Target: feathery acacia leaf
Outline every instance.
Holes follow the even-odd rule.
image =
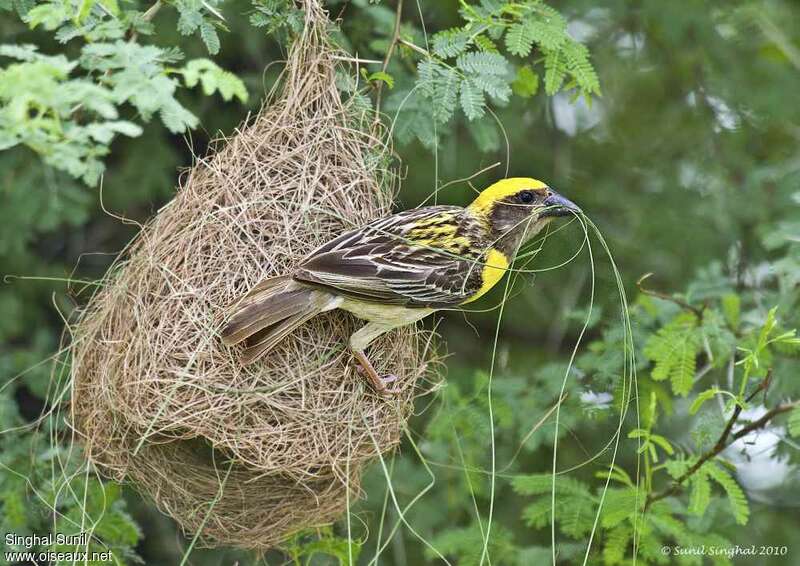
[[[690,312],[684,312],[677,316],[649,339],[644,348],[644,353],[654,364],[652,375],[653,379],[658,380],[670,379],[674,393],[686,396],[692,388],[696,365],[696,359],[700,349],[700,340],[697,330],[698,321],[696,315]]]
[[[451,118],[456,107],[456,103],[460,85],[460,78],[457,72],[451,68],[442,68],[438,78],[434,83],[432,103],[433,103],[433,115],[437,122],[442,123],[446,122]]]
[[[487,52],[470,52],[459,56],[457,59],[457,67],[468,74],[490,75],[495,76],[502,76],[508,74],[508,64],[506,58],[499,54]]]
[[[515,477],[511,484],[517,493],[528,495],[533,495],[547,493],[551,492],[553,479],[551,475],[547,474],[529,474]],[[577,479],[564,475],[556,477],[555,488],[558,493],[569,494],[593,498],[587,485]]]
[[[529,37],[544,49],[551,51],[557,50],[568,44],[579,45],[568,36],[566,30],[566,22],[562,16],[558,15],[544,20],[536,20],[531,22],[527,25]]]
[[[737,523],[741,525],[747,524],[749,517],[750,510],[748,501],[742,489],[734,478],[716,464],[709,463],[703,466],[709,476],[723,488],[727,495],[733,511],[734,517]]]
[[[211,95],[218,91],[223,100],[228,101],[235,97],[243,102],[247,102],[248,94],[244,83],[232,73],[224,70],[211,60],[202,58],[189,61],[182,71],[184,78],[187,87],[193,87],[200,83],[203,89],[204,94]]]
[[[788,428],[791,436],[796,437],[800,437],[800,407],[799,407],[792,410],[789,417],[788,424]]]
[[[530,66],[526,65],[519,68],[517,71],[515,79],[512,84],[512,89],[515,94],[523,98],[529,98],[533,96],[538,92],[539,84],[539,76],[532,70]]]
[[[520,57],[527,57],[531,52],[535,38],[533,31],[531,29],[531,23],[524,21],[518,23],[512,24],[509,28],[505,36],[505,43],[509,52]]]
[[[632,530],[628,526],[623,524],[615,527],[606,534],[603,550],[603,558],[606,566],[614,566],[623,563],[627,550],[628,545],[632,537]]]
[[[472,79],[465,79],[461,84],[460,101],[462,110],[470,121],[480,118],[484,115],[485,102],[483,89],[475,84]]]
[[[476,46],[480,51],[492,53],[499,53],[497,46],[493,40],[485,35],[481,34],[474,38],[474,42]]]
[[[470,43],[471,34],[468,30],[461,28],[450,28],[452,29],[442,31],[435,34],[432,39],[433,51],[438,57],[445,58],[450,58],[458,56],[466,50]]]
[[[210,54],[214,55],[218,53],[220,49],[220,40],[216,30],[212,24],[205,19],[200,25],[200,32],[201,38],[207,49]]]
[[[710,504],[711,498],[711,486],[705,470],[705,466],[703,466],[693,475],[690,481],[691,488],[690,493],[688,509],[689,513],[699,516],[703,515]]]
[[[557,93],[563,84],[567,71],[565,58],[562,51],[554,51],[545,53],[545,73],[544,78],[545,92],[551,96]]]

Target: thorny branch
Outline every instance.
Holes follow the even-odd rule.
[[[781,414],[792,410],[800,406],[800,401],[777,404],[760,418],[745,425],[733,434],[732,431],[738,420],[743,408],[743,404],[737,403],[732,414],[714,446],[700,457],[685,473],[678,478],[667,488],[662,491],[648,494],[644,507],[646,511],[655,502],[675,494],[681,489],[682,485],[693,475],[709,460],[715,457],[735,441],[767,425],[772,419]],[[766,390],[771,382],[772,370],[770,369],[765,377],[756,389],[746,398],[745,402],[749,402],[759,393]]]

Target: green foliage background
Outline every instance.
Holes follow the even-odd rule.
[[[589,312],[591,268],[586,249],[562,268],[517,276],[495,340],[499,311],[446,314],[437,325],[448,346],[447,387],[433,399],[422,399],[403,450],[369,473],[349,542],[345,525],[294,539],[286,552],[259,558],[230,549],[192,551],[191,564],[335,562],[359,555],[360,564],[371,562],[379,535],[384,543],[381,564],[442,563],[439,553],[453,563],[537,564],[551,561],[551,489],[556,496],[555,531],[559,564],[581,563],[594,528],[589,564],[629,564],[635,540],[640,564],[732,563],[723,557],[665,556],[660,546],[787,546],[786,556],[734,557],[733,564],[797,564],[798,461],[799,410],[779,414],[768,431],[755,431],[693,472],[682,488],[640,510],[645,496],[662,492],[713,448],[736,406],[741,412],[734,433],[771,408],[800,398],[797,369],[800,281],[800,36],[800,6],[790,1],[685,2],[565,0],[552,7],[540,2],[406,2],[392,60],[342,78],[341,89],[372,108],[379,98],[406,174],[398,207],[433,201],[464,204],[474,195],[466,182],[444,185],[498,162],[502,164],[470,180],[478,189],[507,173],[542,178],[581,205],[607,238],[629,296],[639,395],[630,400],[623,389],[625,346],[613,273],[595,240],[596,298]],[[80,525],[82,508],[99,520],[93,546],[113,549],[117,563],[179,564],[189,544],[168,520],[126,487],[74,477],[82,468],[81,456],[57,441],[64,425],[52,418],[36,435],[24,425],[39,415],[66,369],[39,363],[57,350],[63,319],[79,302],[63,280],[98,278],[136,229],[104,212],[142,222],[172,196],[178,167],[188,167],[218,131],[230,133],[273,84],[290,39],[302,24],[302,13],[287,0],[233,2],[182,0],[149,4],[111,0],[1,0],[0,24],[0,272],[6,277],[0,295],[0,535],[50,532],[54,508]],[[363,59],[383,61],[394,33],[395,2],[328,2],[337,23],[334,36],[345,49]],[[540,270],[566,261],[579,247],[584,233],[575,222],[553,235],[527,268]],[[530,433],[557,400],[569,360],[587,316],[589,325],[571,369],[559,418],[558,469],[571,471],[552,480],[553,417]],[[628,404],[615,467],[610,475],[608,445]],[[398,530],[399,515],[386,491],[388,473],[400,508],[413,503]],[[495,306],[503,299],[502,284],[478,305]],[[635,281],[647,272],[644,289],[657,289],[664,297],[638,291]],[[494,422],[495,475],[492,469],[490,411]],[[491,505],[491,535],[483,552]]]

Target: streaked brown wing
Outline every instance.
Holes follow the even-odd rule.
[[[361,228],[344,234],[315,250],[300,265],[294,275],[297,280],[334,289],[346,296],[363,300],[415,307],[434,307],[438,308],[460,304],[480,287],[482,267],[476,260],[482,255],[471,243],[480,233],[479,228],[461,207],[435,206],[407,211],[371,223]]]

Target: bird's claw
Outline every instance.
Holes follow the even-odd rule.
[[[367,377],[374,390],[379,394],[385,396],[395,395],[401,392],[403,388],[392,387],[394,388],[387,387],[387,385],[393,383],[399,379],[397,375],[392,374],[378,375],[373,376],[370,371],[359,365],[356,368],[357,372],[362,375]]]
[[[389,388],[387,385],[396,381],[400,378],[393,374],[386,374],[380,377],[380,381],[382,388],[378,392],[383,395],[394,395],[399,394],[402,390],[402,388],[395,387]]]

